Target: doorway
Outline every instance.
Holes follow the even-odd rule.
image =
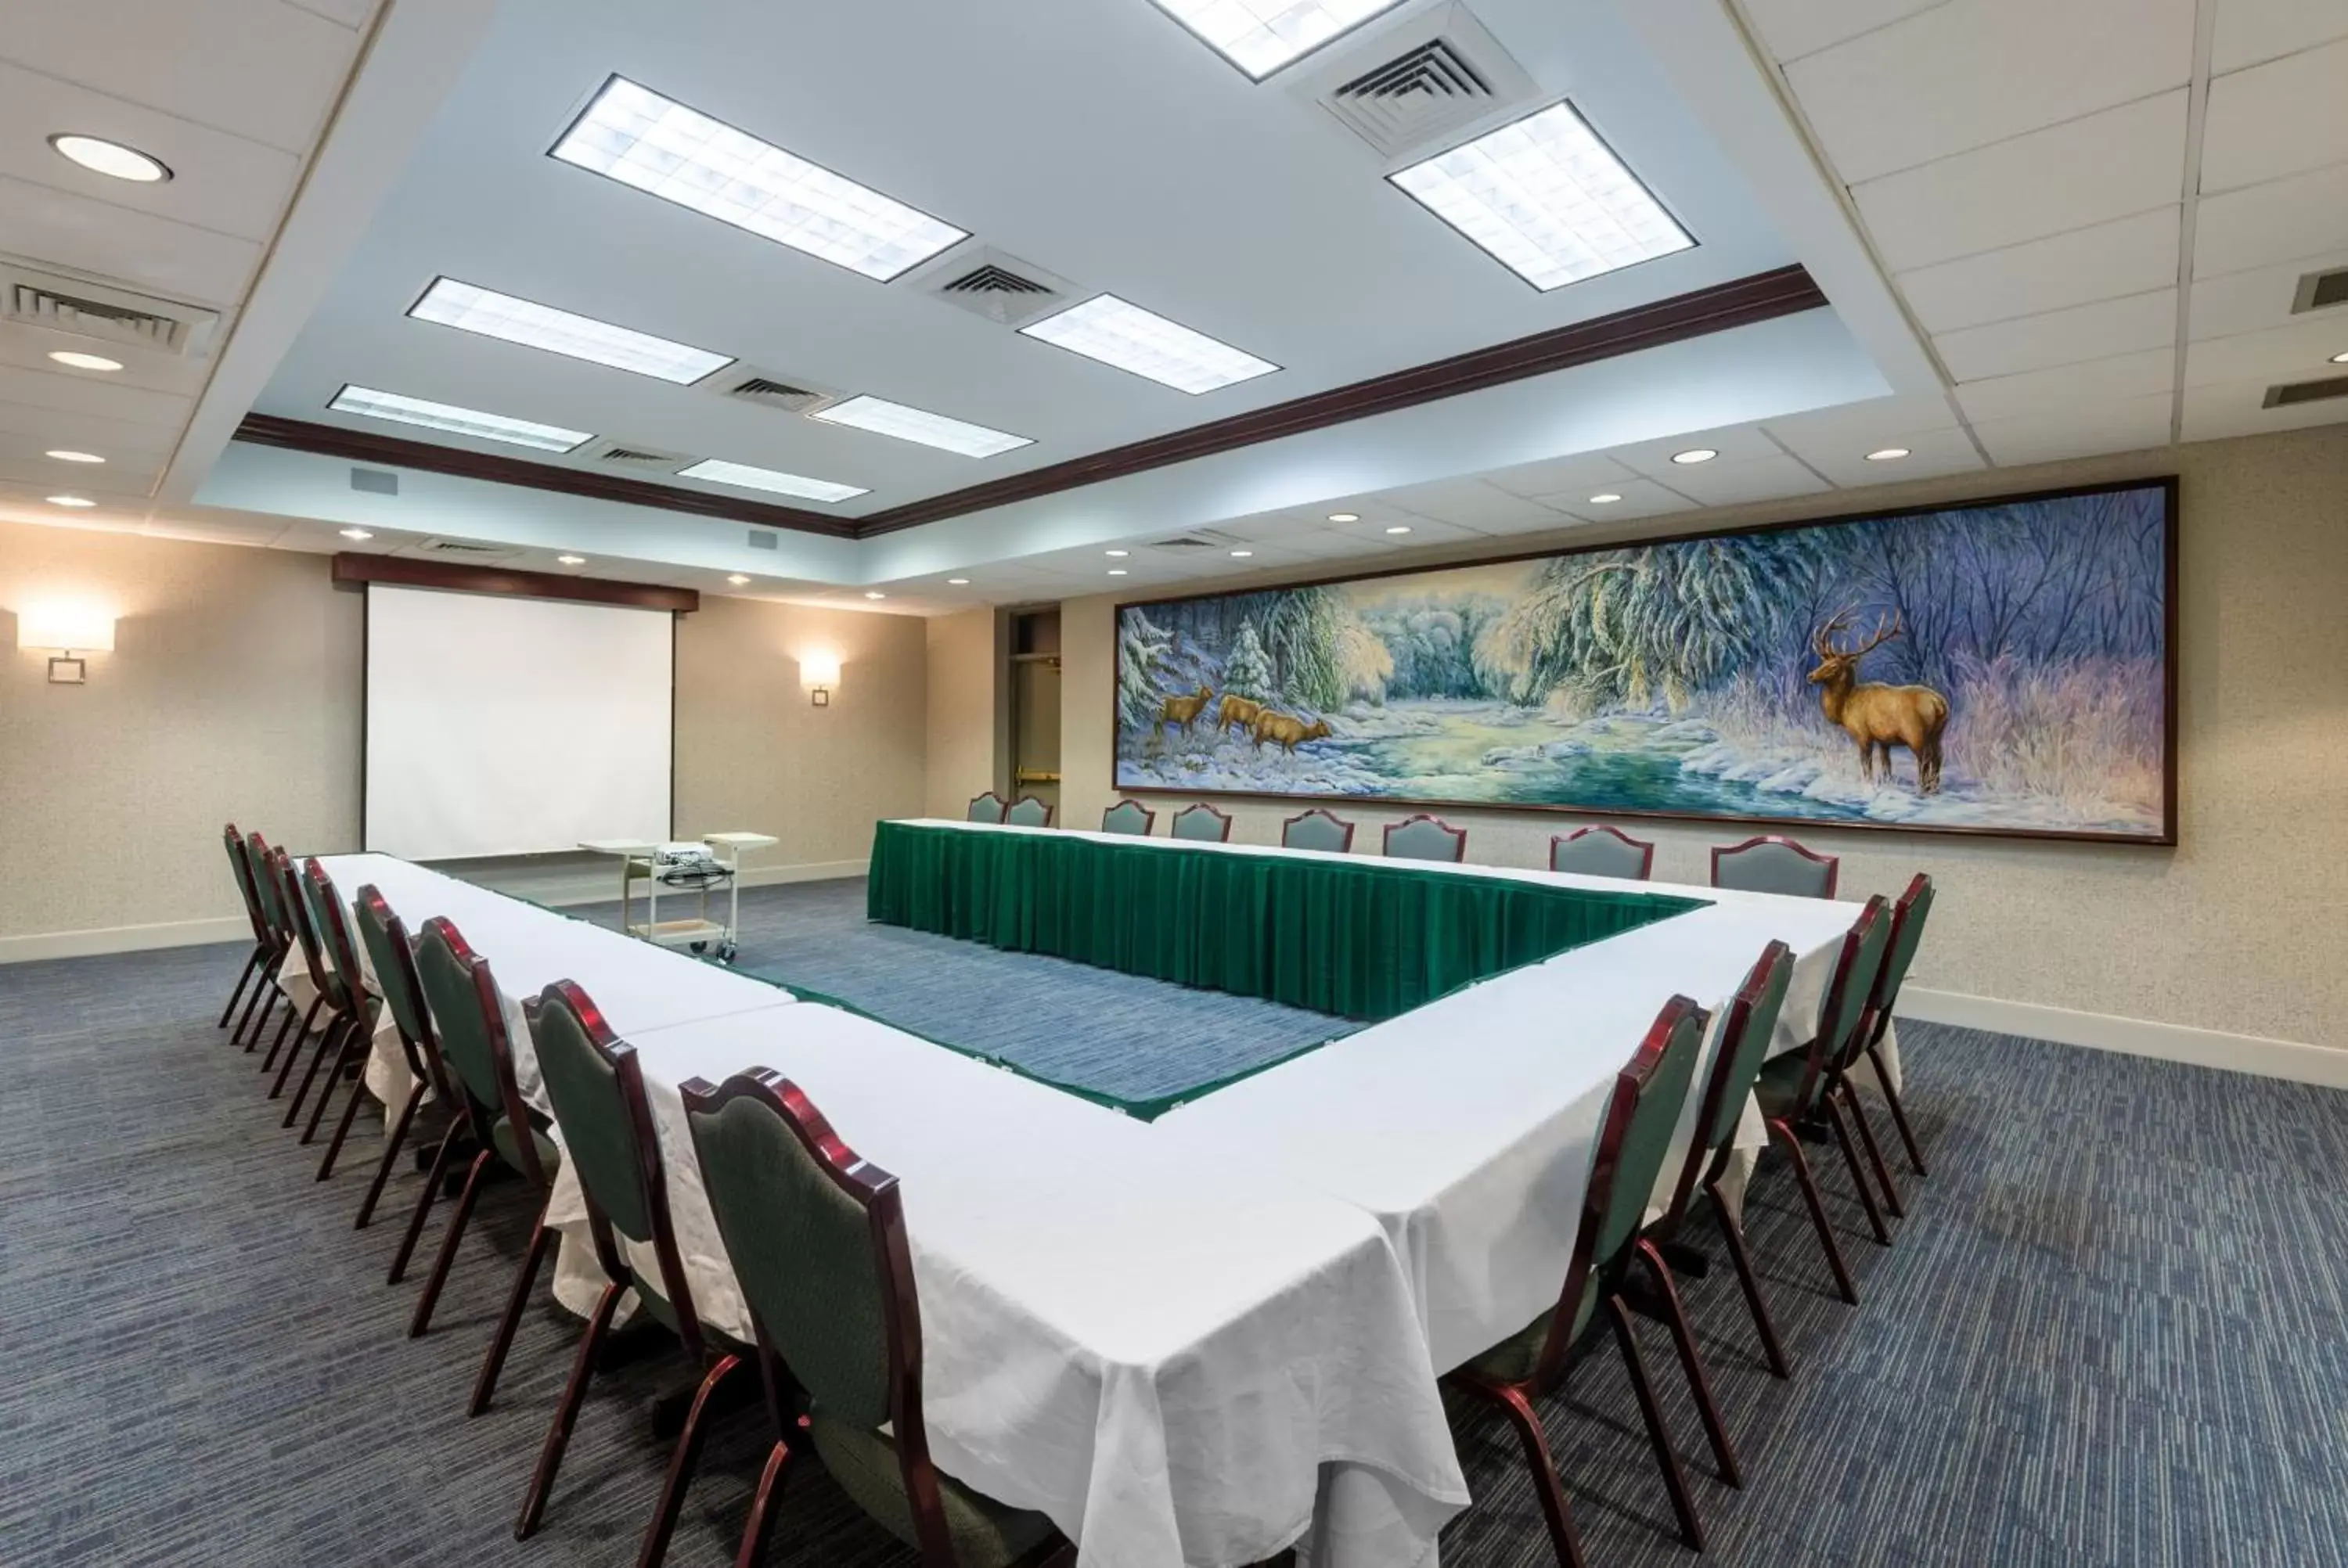
[[[1060,613],[1056,609],[1014,613],[1011,638],[1010,725],[1013,764],[1011,783],[1013,798],[1031,794],[1052,807],[1054,824],[1060,825],[1061,660]]]

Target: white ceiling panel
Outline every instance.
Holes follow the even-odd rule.
[[[1418,517],[1455,524],[1471,529],[1486,530],[1495,528],[1520,528],[1528,524],[1554,520],[1554,509],[1477,479],[1456,479],[1402,487],[1384,493],[1382,499]],[[1357,528],[1373,526],[1369,522],[1337,527]]]
[[[1558,494],[1602,490],[1609,482],[1633,477],[1635,472],[1609,456],[1593,452],[1498,471],[1483,476],[1486,481],[1511,494],[1539,499]]]
[[[165,464],[165,456],[119,457],[102,466],[67,464],[45,457],[43,447],[22,436],[0,433],[0,477],[56,491],[136,498],[150,496]]]
[[[1831,486],[1798,460],[1779,451],[1773,456],[1745,461],[1722,460],[1686,467],[1671,481],[1672,486],[1706,507],[1726,506],[1824,492]]]
[[[2222,74],[2348,36],[2348,6],[2336,0],[2217,0],[2211,71]]]
[[[1828,450],[1801,452],[1806,461],[1838,487],[1854,487],[1900,482],[1985,467],[1986,464],[1969,436],[1962,428],[1930,428],[1888,436],[1863,446],[1846,445]],[[1906,446],[1909,456],[1882,461],[1868,461],[1866,451]]]
[[[206,516],[182,515],[160,516],[149,518],[141,530],[147,537],[191,542],[261,547],[280,543],[290,530],[285,518],[266,515],[207,511]],[[348,542],[335,541],[347,548]],[[297,548],[289,543],[283,548]]]
[[[1950,0],[1746,0],[1744,8],[1773,58],[1787,63],[1942,4]]]
[[[1797,456],[1821,467],[1845,458],[1861,458],[1866,452],[1890,446],[1915,446],[1911,438],[1923,433],[1955,429],[1960,423],[1956,412],[1945,396],[1921,395],[1879,399],[1766,421],[1766,433]]]
[[[2069,0],[2050,6],[2041,0],[1952,0],[1798,61],[1786,72],[1816,133],[1839,173],[1852,184],[1993,144],[2184,85],[2191,75],[2194,0]]]
[[[1691,495],[1695,493],[1680,480],[1701,468],[1722,465],[1760,461],[1784,455],[1781,449],[1765,435],[1757,425],[1698,431],[1657,441],[1640,443],[1613,449],[1610,455],[1638,472]],[[1676,452],[1705,448],[1715,450],[1719,456],[1706,463],[1683,465],[1671,461]]]
[[[125,388],[191,397],[201,392],[213,362],[183,357],[160,351],[123,348],[111,351],[125,367],[118,373],[95,373],[66,369],[46,357],[52,350],[90,347],[87,340],[57,332],[24,326],[0,330],[0,365],[91,386]],[[97,406],[86,399],[70,405],[78,409]],[[222,333],[231,324],[233,313],[223,313]]]
[[[1547,498],[1550,505],[1583,521],[1600,523],[1627,521],[1695,509],[1695,503],[1687,497],[1655,481],[1641,477],[1617,482],[1607,490],[1565,492]],[[1590,500],[1596,494],[1614,494],[1621,497],[1618,501],[1601,504]]]
[[[2329,364],[2329,355],[2348,352],[2348,309],[2312,314],[2271,329],[2193,342],[2188,345],[2185,378],[2187,386],[2254,380],[2269,383],[2294,382],[2348,374],[2348,366]]]
[[[127,282],[183,301],[218,306],[240,301],[263,253],[261,244],[93,200],[87,196],[0,176],[0,250]]]
[[[2199,279],[2246,269],[2348,248],[2348,163],[2285,179],[2201,199],[2198,208],[2194,272]]]
[[[0,364],[0,401],[54,409],[62,413],[94,415],[105,419],[166,427],[174,436],[182,428],[194,402],[191,397],[108,384],[98,378],[67,374],[55,374]]]
[[[57,448],[92,452],[111,461],[160,460],[168,457],[175,443],[176,430],[170,426],[129,423],[46,405],[0,402],[0,443],[15,437],[41,449]]]
[[[1938,334],[2172,285],[2178,274],[2179,207],[2173,203],[2150,211],[1902,273],[1894,282],[1926,331]]]
[[[2187,94],[2180,89],[1855,186],[1851,191],[1886,265],[1900,272],[2141,212],[2178,200],[2187,118]]]
[[[1975,433],[1995,463],[2005,466],[2119,451],[2148,450],[2168,445],[2174,398],[2168,393],[2081,405],[2059,412],[2047,412],[2023,418],[1993,420],[1975,424]]]
[[[1325,524],[1317,531],[1376,549],[1397,550],[1423,548],[1434,544],[1474,543],[1489,538],[1490,528],[1442,520],[1423,514],[1397,523],[1385,524],[1366,520],[1346,525]],[[1532,513],[1514,514],[1530,519],[1527,526],[1555,528],[1570,521],[1544,507],[1535,518]],[[1404,526],[1411,530],[1406,535],[1389,535],[1385,529]]]
[[[2348,247],[2327,253],[2310,256],[2279,266],[2251,269],[2199,281],[2192,286],[2188,333],[2194,339],[2219,337],[2288,325],[2296,320],[2291,309],[2301,278],[2306,273],[2348,267]],[[2348,310],[2336,307],[2317,313],[2333,321],[2343,340],[2342,349],[2348,349]]]
[[[1937,335],[1934,343],[1951,374],[1962,384],[2174,344],[2178,292],[2172,288],[2105,301]]]
[[[277,0],[78,0],[12,8],[5,46],[10,58],[22,65],[291,152],[306,152],[342,86],[358,42],[352,28]]]
[[[346,26],[356,28],[364,25],[373,15],[376,8],[375,0],[289,0],[294,5]]]
[[[1976,422],[2061,414],[2077,407],[2168,392],[2174,386],[2174,350],[2164,348],[1959,385],[1954,395],[1969,417]]]
[[[2201,190],[2224,191],[2348,160],[2348,37],[2341,41],[2217,78],[2210,84],[2201,168]]]
[[[2183,435],[2189,442],[2294,430],[2348,422],[2348,398],[2334,398],[2271,409],[2262,405],[2269,382],[2258,380],[2188,387],[2184,395]]]

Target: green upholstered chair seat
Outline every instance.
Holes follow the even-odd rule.
[[[1545,1345],[1555,1312],[1553,1308],[1543,1313],[1516,1335],[1470,1361],[1465,1369],[1478,1378],[1498,1382],[1518,1383],[1531,1378]],[[1585,1288],[1576,1317],[1574,1337],[1578,1338],[1592,1317],[1601,1292]]]
[[[1807,1061],[1807,1052],[1797,1051],[1776,1056],[1764,1063],[1752,1090],[1766,1117],[1775,1119],[1806,1113],[1808,1108],[1798,1105]]]
[[[818,1454],[837,1483],[867,1512],[907,1544],[918,1544],[897,1449],[888,1435],[830,1418],[819,1406],[809,1409],[810,1435]],[[938,1479],[943,1509],[959,1568],[1006,1568],[1052,1537],[1055,1527],[1045,1515],[1012,1508],[972,1490],[941,1471]]]

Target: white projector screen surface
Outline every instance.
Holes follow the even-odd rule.
[[[413,859],[458,858],[571,850],[583,840],[671,836],[673,619],[669,611],[379,586],[368,588],[365,839],[367,849]]]

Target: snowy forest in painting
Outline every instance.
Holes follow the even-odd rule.
[[[2168,491],[2147,486],[1122,608],[1118,625],[1117,783],[1124,787],[1895,824],[2158,838],[2167,821]]]

